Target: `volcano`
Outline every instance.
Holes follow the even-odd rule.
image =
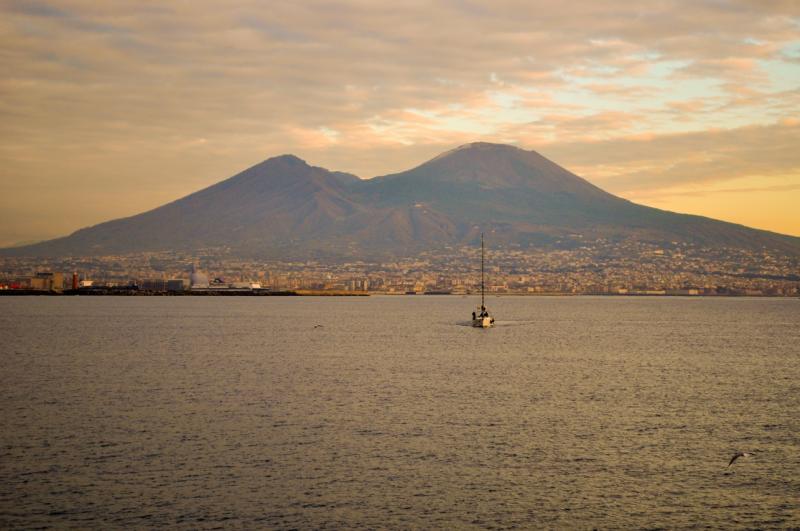
[[[503,144],[471,143],[444,153],[408,171],[364,180],[350,174],[312,166],[292,155],[275,156],[217,184],[147,212],[82,229],[66,237],[0,251],[5,256],[95,256],[150,251],[190,251],[221,249],[233,256],[271,258],[351,257],[364,258],[409,255],[445,245],[473,244],[481,231],[491,232],[493,246],[512,245],[516,248],[549,248],[600,240],[632,240],[656,243],[677,242],[712,248],[720,247],[770,251],[800,257],[800,238],[759,230],[699,216],[680,214],[639,205],[606,192],[535,152]]]

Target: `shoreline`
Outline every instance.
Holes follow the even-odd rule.
[[[427,296],[471,297],[477,294],[419,293],[407,293],[348,291],[310,290],[303,289],[274,291],[266,290],[192,290],[168,292],[144,291],[129,289],[110,289],[49,291],[24,289],[0,290],[0,296],[21,297],[31,296],[36,297],[86,296],[91,297],[111,296],[158,297],[220,297],[243,296],[248,297],[281,296],[360,297],[379,296]],[[631,297],[662,298],[666,297],[695,298],[760,298],[783,299],[800,299],[800,295],[751,294],[743,293],[711,294],[651,293],[574,293],[543,292],[539,293],[490,293],[486,297],[617,297],[624,298]]]
[[[250,297],[273,296],[367,296],[371,295],[366,292],[299,290],[284,290],[280,291],[260,290],[197,290],[175,291],[149,291],[130,289],[110,289],[76,290],[52,291],[19,289],[13,290],[0,290],[0,296],[86,296],[91,297],[114,296],[161,297],[186,297],[221,296],[225,297],[234,296],[246,296]]]

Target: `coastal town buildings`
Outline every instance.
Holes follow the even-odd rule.
[[[422,293],[469,293],[478,289],[477,250],[468,246],[423,252],[416,256],[369,261],[286,261],[237,258],[210,250],[205,253],[160,252],[90,258],[65,258],[53,260],[32,258],[0,258],[0,287],[36,290],[60,290],[64,288],[64,271],[78,273],[82,285],[90,281],[95,286],[125,286],[148,291],[176,291],[227,287],[239,289],[338,291],[352,291],[393,294]],[[569,249],[535,250],[510,247],[487,250],[487,292],[501,294],[582,294],[655,295],[738,295],[797,296],[800,292],[800,259],[771,253],[719,248],[700,248],[682,244],[659,246],[638,242],[599,242]]]

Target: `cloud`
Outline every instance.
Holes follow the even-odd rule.
[[[796,192],[800,191],[800,181],[798,183],[757,187],[735,188],[711,189],[696,189],[688,190],[684,189],[672,190],[659,190],[647,191],[635,195],[639,199],[686,196],[699,197],[718,197],[725,194],[748,194],[768,192]]]
[[[800,64],[796,57],[800,6],[795,2],[697,2],[687,0],[633,4],[619,0],[561,2],[499,0],[495,2],[455,1],[364,2],[360,0],[283,2],[241,1],[225,4],[204,0],[154,3],[32,0],[0,2],[0,179],[17,194],[13,202],[26,205],[2,223],[21,227],[43,216],[52,216],[52,226],[102,221],[109,210],[86,205],[67,215],[71,198],[85,190],[102,190],[123,216],[214,182],[270,155],[294,152],[317,164],[369,176],[400,170],[460,143],[481,139],[545,148],[572,160],[571,146],[619,145],[654,151],[631,139],[650,137],[681,154],[686,148],[676,138],[705,132],[754,131],[795,115],[800,105]],[[653,157],[642,163],[616,161],[613,153],[604,166],[620,190],[662,185],[662,179],[719,179],[731,165],[706,164],[700,156]],[[759,151],[741,143],[732,145],[750,168]],[[776,166],[786,167],[785,155],[775,155]],[[738,138],[768,148],[760,139]],[[12,200],[0,199],[0,210]],[[54,192],[38,193],[33,186]]]
[[[728,130],[717,130],[656,136],[621,138],[594,142],[564,143],[546,147],[542,152],[610,191],[622,194],[656,193],[678,186],[717,184],[748,177],[782,176],[793,175],[800,178],[800,154],[796,148],[800,143],[800,120],[786,119],[780,122],[765,126],[751,126]]]

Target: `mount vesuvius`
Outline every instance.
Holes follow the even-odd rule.
[[[458,147],[406,172],[362,180],[350,174],[315,167],[290,154],[271,158],[219,183],[144,213],[78,230],[69,236],[22,247],[0,250],[1,255],[36,256],[94,256],[145,251],[219,249],[234,255],[269,258],[351,257],[372,258],[388,255],[407,255],[427,249],[473,242],[480,231],[491,232],[492,246],[547,247],[567,246],[598,239],[617,240],[631,239],[656,243],[679,242],[710,247],[731,247],[755,250],[765,249],[793,256],[800,256],[800,238],[764,231],[693,215],[678,214],[632,203],[606,192],[533,151],[500,144],[474,143]]]

